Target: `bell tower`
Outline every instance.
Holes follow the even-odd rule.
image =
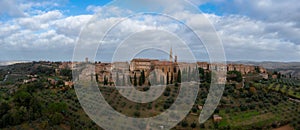
[[[173,58],[172,47],[170,49],[170,57],[169,58],[170,62],[173,62]]]

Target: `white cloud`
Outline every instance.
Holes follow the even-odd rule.
[[[212,21],[220,35],[223,41],[224,47],[227,53],[228,59],[241,59],[272,60],[299,60],[300,55],[297,49],[299,45],[290,38],[299,33],[299,30],[287,26],[287,23],[275,23],[264,21],[257,20],[247,17],[238,15],[230,16],[215,16],[209,16]],[[285,32],[278,32],[270,29],[274,24],[278,24],[278,26],[284,26],[289,29]],[[294,33],[289,36],[287,32],[294,31]]]
[[[61,19],[57,20],[53,22],[52,23],[56,30],[59,34],[63,34],[69,36],[73,38],[78,36],[81,30],[84,26],[92,17],[92,15],[80,15],[76,16],[71,16]]]
[[[188,25],[195,28],[195,31],[200,33],[208,37],[212,36],[214,32],[208,28],[211,25],[202,21],[205,15],[210,20],[215,27],[223,42],[226,53],[228,59],[233,60],[249,59],[254,60],[299,60],[300,54],[300,32],[297,21],[289,16],[283,17],[289,13],[298,9],[295,5],[288,11],[283,11],[286,13],[281,13],[275,10],[270,7],[270,1],[258,2],[256,3],[249,2],[250,7],[247,9],[253,13],[257,11],[263,11],[258,17],[263,17],[270,13],[266,20],[259,18],[254,18],[252,14],[248,15],[236,14],[220,16],[209,14],[201,15],[185,11],[181,11],[184,9],[180,2],[175,2],[165,11],[173,13]],[[89,15],[65,16],[62,11],[56,10],[51,10],[47,12],[35,10],[31,10],[29,14],[21,11],[27,8],[29,11],[32,6],[44,6],[50,4],[45,1],[36,5],[30,4],[23,4],[23,9],[18,12],[24,15],[22,17],[7,21],[0,22],[0,45],[3,52],[22,51],[26,50],[31,51],[34,55],[42,49],[44,53],[52,55],[48,57],[55,58],[55,54],[62,54],[59,52],[69,52],[65,55],[71,55],[78,36],[81,30],[93,16]],[[107,37],[112,40],[103,42],[107,45],[106,52],[110,51],[114,45],[124,39],[132,32],[141,31],[134,39],[130,39],[131,44],[136,46],[142,43],[152,44],[155,42],[173,43],[180,42],[176,39],[171,40],[169,34],[160,33],[154,34],[153,31],[147,31],[145,30],[168,29],[182,36],[190,37],[190,30],[182,30],[180,26],[167,19],[162,18],[158,19],[163,23],[155,23],[156,17],[150,15],[146,16],[128,19],[122,23],[112,34]],[[82,38],[85,40],[83,47],[87,47],[86,45],[93,45],[100,42],[99,36],[103,35],[108,28],[124,18],[132,11],[115,7],[107,8],[96,6],[89,6],[85,9],[89,11],[99,13],[99,18],[95,23],[87,25],[86,29],[83,33],[94,32],[87,36]],[[280,18],[275,18],[271,16],[275,13],[280,13]],[[244,5],[244,2],[234,1],[236,5]],[[201,4],[206,1],[191,1],[197,4]],[[171,1],[160,1],[168,6]],[[297,14],[292,14],[292,16],[297,17]],[[276,2],[275,7],[280,6]],[[189,40],[194,44],[193,39]],[[241,9],[242,12],[247,10]],[[197,48],[199,46],[193,45]],[[222,3],[220,0],[217,2]]]
[[[42,14],[30,17],[20,18],[18,18],[14,21],[23,28],[26,29],[34,30],[45,29],[49,28],[50,25],[52,21],[59,19],[63,17],[63,15],[60,11],[56,10],[52,11],[51,11],[43,13]]]
[[[0,15],[6,14],[10,16],[17,17],[21,16],[25,16],[24,12],[18,7],[16,0],[0,0]]]

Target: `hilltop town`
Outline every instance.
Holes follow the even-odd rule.
[[[221,71],[228,72],[231,79],[241,75],[243,79],[254,79],[252,78],[260,79],[264,79],[275,78],[271,72],[268,73],[266,69],[260,66],[256,66],[239,64],[226,64],[228,65],[218,63],[198,62],[194,63],[184,62],[179,62],[177,56],[172,56],[172,48],[170,52],[169,60],[148,59],[144,59],[140,58],[133,59],[129,62],[119,62],[109,63],[95,62],[93,63],[89,62],[88,58],[85,59],[85,62],[62,62],[59,66],[56,73],[59,73],[60,70],[66,70],[64,69],[74,70],[79,65],[83,63],[89,63],[95,66],[95,71],[93,74],[98,83],[101,83],[105,85],[111,85],[115,83],[119,85],[123,85],[132,83],[136,87],[138,83],[141,86],[149,83],[146,77],[149,77],[151,73],[155,75],[155,82],[163,84],[172,84],[178,82],[182,79],[189,79],[188,75],[192,75],[192,73],[196,73],[201,71],[200,77],[200,80],[205,81],[204,77],[208,78],[211,77],[211,71]],[[217,82],[220,83],[225,83],[226,81],[225,76],[219,78]],[[141,77],[143,81],[140,82]],[[135,79],[137,83],[134,84]]]
[[[2,66],[0,69],[0,107],[4,114],[1,113],[0,128],[32,128],[45,129],[49,128],[58,129],[67,129],[82,128],[102,129],[89,119],[81,107],[75,93],[73,79],[72,70],[77,70],[80,66],[85,65],[95,66],[95,72],[87,72],[87,75],[83,76],[89,80],[94,78],[98,83],[101,92],[111,106],[121,113],[134,117],[150,117],[156,115],[169,108],[176,98],[181,86],[181,82],[187,82],[193,80],[191,77],[195,76],[199,78],[201,83],[197,99],[193,108],[188,116],[173,129],[231,129],[238,129],[243,127],[249,129],[287,127],[299,128],[299,122],[293,113],[299,112],[299,108],[294,107],[299,103],[300,96],[299,81],[274,71],[268,71],[264,67],[238,64],[233,64],[223,65],[204,62],[189,63],[183,62],[178,62],[176,57],[167,61],[163,61],[152,59],[134,59],[129,62],[123,62],[107,63],[95,62],[91,63],[87,58],[85,62],[49,62],[45,61],[22,63],[15,64],[8,66]],[[225,89],[220,103],[211,118],[203,124],[196,122],[205,102],[212,80],[211,75],[215,72],[227,70],[226,84],[223,79],[218,79],[217,83],[225,83]],[[139,104],[126,100],[115,88],[116,85],[122,86],[131,85],[135,86],[141,91],[147,91],[151,85],[155,85],[158,84],[168,85],[163,94],[157,101],[144,104]],[[33,113],[40,113],[32,115],[14,116],[18,113],[22,114],[26,111]],[[245,127],[245,123],[250,124]]]
[[[99,89],[109,104],[117,111],[121,113],[135,118],[152,117],[168,109],[174,102],[179,92],[183,82],[195,81],[200,82],[198,96],[192,109],[184,120],[179,123],[174,129],[239,129],[243,128],[248,129],[266,129],[282,127],[295,128],[299,128],[299,119],[295,113],[299,112],[300,94],[300,82],[296,79],[272,70],[268,70],[263,67],[250,65],[238,64],[227,64],[200,62],[193,63],[187,62],[179,62],[177,56],[170,55],[169,60],[147,59],[137,58],[127,62],[115,62],[111,63],[91,62],[87,57],[84,62],[52,62],[46,61],[19,63],[7,66],[0,67],[0,107],[2,112],[0,114],[0,128],[29,129],[29,128],[44,129],[77,129],[79,128],[102,129],[89,119],[81,107],[76,95],[74,88],[74,81],[76,78],[83,79],[88,81],[93,80],[97,81]],[[115,86],[130,86],[134,86],[140,91],[147,91],[152,85],[165,85],[167,86],[162,95],[155,101],[148,103],[136,103],[128,100],[119,93]],[[225,90],[218,106],[209,120],[200,125],[197,121],[200,114],[206,101],[206,98],[210,90],[210,84],[214,82],[217,84],[225,84]],[[226,72],[226,75],[212,79],[212,76],[218,72]],[[89,66],[90,68],[80,71],[80,75],[73,75],[72,71],[76,72],[85,66]],[[163,126],[152,126],[160,128]],[[27,115],[23,113],[32,113]]]

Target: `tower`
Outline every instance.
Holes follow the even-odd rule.
[[[172,46],[170,49],[170,57],[169,58],[170,62],[173,62],[173,57],[172,50]]]

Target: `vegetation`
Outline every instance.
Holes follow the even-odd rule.
[[[1,84],[0,89],[0,129],[102,129],[88,118],[77,99],[74,88],[65,88],[63,81],[68,81],[70,74],[69,70],[60,71],[59,75],[56,74],[53,68],[57,68],[56,62],[51,65],[39,63],[29,63],[27,64],[19,64],[2,69],[0,69],[3,73],[11,72],[15,76],[10,76],[7,81]],[[246,81],[242,87],[237,87],[242,81],[238,72],[227,72],[231,75],[230,80],[235,81],[226,84],[224,92],[219,105],[214,113],[223,119],[217,122],[213,120],[213,116],[203,124],[199,124],[198,120],[201,108],[205,103],[210,87],[210,77],[211,73],[198,69],[201,80],[201,84],[199,88],[198,96],[193,107],[187,117],[172,129],[252,129],[268,129],[277,128],[283,126],[288,126],[296,129],[300,129],[298,114],[300,110],[299,105],[299,80],[283,77],[279,79],[275,79],[251,81]],[[137,103],[130,101],[122,96],[115,87],[107,87],[109,77],[105,77],[105,84],[98,87],[108,103],[117,111],[123,114],[131,117],[142,118],[152,117],[158,115],[168,109],[176,100],[181,87],[187,87],[182,85],[181,81],[173,79],[177,83],[168,85],[161,96],[155,101],[147,103]],[[188,80],[188,77],[193,77],[193,69],[189,68],[182,71],[181,75],[184,80]],[[26,75],[32,75],[37,74],[39,77],[37,81],[24,84],[23,80],[27,79]],[[135,86],[140,85],[139,81],[146,82],[146,78],[142,76],[138,77],[135,75],[132,81]],[[53,85],[48,80],[49,78],[54,79],[59,83]],[[149,86],[141,86],[143,91],[149,90]],[[47,74],[42,73],[38,71],[46,72]],[[172,77],[170,73],[170,82]],[[117,79],[121,81],[126,79]]]
[[[242,76],[241,72],[237,71],[231,71],[227,72],[227,80],[233,80],[231,81],[241,82],[242,80]]]

